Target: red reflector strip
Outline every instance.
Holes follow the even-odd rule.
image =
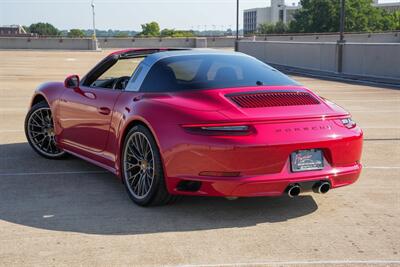
[[[238,177],[240,176],[240,172],[226,172],[208,171],[204,171],[199,173],[200,176],[204,176],[219,177]]]

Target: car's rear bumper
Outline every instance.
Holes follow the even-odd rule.
[[[170,190],[169,191],[174,194],[191,195],[218,196],[246,197],[265,196],[278,196],[283,194],[289,185],[296,184],[300,185],[302,192],[310,190],[311,186],[320,181],[329,181],[332,188],[336,188],[354,183],[358,178],[361,172],[362,164],[356,163],[351,166],[332,168],[328,166],[323,170],[319,171],[311,171],[294,173],[290,173],[289,160],[281,173],[247,177],[184,177],[168,177]],[[201,188],[195,192],[185,191],[180,191],[178,186],[180,182],[188,180],[201,182]]]
[[[175,129],[174,134],[163,135],[160,143],[165,145],[162,153],[167,187],[169,192],[173,194],[208,195],[213,196],[274,196],[282,194],[289,184],[311,181],[329,180],[332,188],[347,185],[355,182],[359,176],[361,169],[360,161],[363,141],[363,133],[359,127],[348,129],[344,127],[340,120],[334,119],[330,120],[290,122],[282,123],[268,123],[254,124],[256,133],[245,136],[209,136],[189,134],[183,130]],[[300,150],[309,150],[318,149],[322,151],[324,163],[324,168],[318,171],[292,172],[290,164],[290,158],[292,154]],[[182,190],[182,181],[198,181],[202,184],[190,190]]]

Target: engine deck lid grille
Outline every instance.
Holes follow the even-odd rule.
[[[267,107],[290,106],[313,105],[320,104],[320,101],[313,96],[309,92],[295,91],[265,91],[261,92],[249,92],[229,94],[225,96],[232,101],[240,107],[245,108],[260,108]]]

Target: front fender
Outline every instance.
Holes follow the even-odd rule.
[[[64,84],[59,82],[48,82],[42,84],[38,86],[33,95],[31,99],[30,106],[31,107],[38,102],[35,101],[40,97],[44,98],[51,108],[52,108],[53,104],[60,98],[62,93],[65,88],[64,89]]]
[[[65,89],[64,84],[59,82],[49,82],[47,83],[41,84],[34,92],[33,96],[32,96],[30,104],[30,108],[41,101],[45,100],[49,106],[52,113],[53,114],[54,126],[56,134],[59,133],[58,112],[58,102],[62,94]]]

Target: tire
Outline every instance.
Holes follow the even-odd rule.
[[[32,106],[32,107],[26,116],[24,125],[26,138],[27,138],[28,142],[35,152],[39,154],[39,155],[48,159],[60,159],[66,157],[66,152],[59,148],[58,147],[55,141],[54,130],[54,126],[51,111],[48,104],[42,101]]]
[[[174,196],[168,193],[165,182],[162,162],[159,150],[154,138],[150,131],[145,127],[141,125],[136,125],[127,133],[122,151],[121,163],[122,167],[122,174],[125,187],[129,196],[133,202],[141,206],[157,206],[169,204],[176,200],[178,196]]]

